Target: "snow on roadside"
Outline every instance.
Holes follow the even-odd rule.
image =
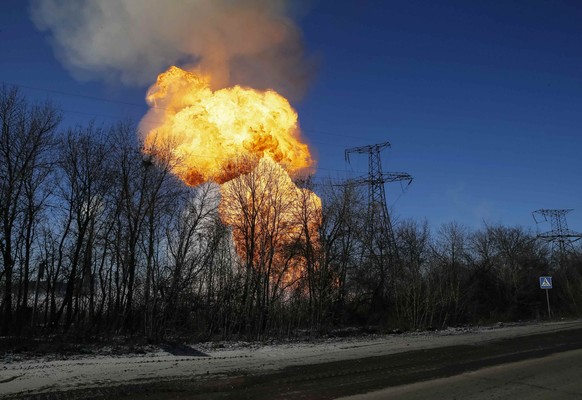
[[[134,382],[143,382],[185,378],[215,374],[233,373],[238,371],[255,372],[280,369],[285,367],[353,359],[390,354],[406,351],[465,344],[476,344],[494,340],[582,327],[582,320],[529,324],[510,324],[487,327],[452,328],[439,331],[340,338],[327,338],[309,342],[268,344],[239,342],[206,343],[193,345],[194,349],[208,356],[176,356],[164,351],[151,351],[146,353],[121,356],[102,355],[92,356],[77,356],[64,360],[33,359],[17,361],[5,357],[0,366],[0,397],[7,395],[38,393],[86,388],[112,386]]]

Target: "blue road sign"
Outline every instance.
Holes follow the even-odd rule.
[[[542,289],[552,289],[552,277],[548,276],[541,276],[543,277],[539,277],[540,287]]]

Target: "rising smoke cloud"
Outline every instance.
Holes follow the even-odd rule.
[[[261,89],[272,88],[292,98],[297,98],[303,91],[307,77],[300,31],[288,16],[289,0],[81,0],[74,1],[51,0],[31,0],[31,17],[39,30],[48,32],[56,53],[65,67],[79,80],[102,79],[111,82],[120,81],[125,84],[142,86],[150,84],[158,74],[171,65],[195,68],[212,75],[214,88],[240,84]]]

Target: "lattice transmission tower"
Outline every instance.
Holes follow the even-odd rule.
[[[582,234],[568,229],[566,214],[572,211],[572,209],[539,209],[531,213],[536,223],[537,224],[550,221],[551,230],[549,231],[538,233],[536,238],[552,244],[552,253],[559,255],[560,259],[563,259],[567,251],[573,249],[572,243],[582,238]]]
[[[345,158],[347,163],[350,164],[350,154],[356,153],[361,154],[368,154],[369,168],[368,175],[352,179],[348,184],[368,186],[368,231],[372,239],[373,237],[387,240],[388,245],[388,249],[392,255],[396,255],[396,249],[391,220],[387,206],[385,190],[385,183],[400,181],[408,181],[408,185],[411,183],[413,178],[407,173],[401,172],[383,172],[382,167],[380,154],[383,149],[391,147],[389,142],[382,143],[351,148],[345,150]]]

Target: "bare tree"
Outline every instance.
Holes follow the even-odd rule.
[[[442,225],[438,232],[432,251],[431,282],[434,286],[434,292],[433,303],[436,309],[438,323],[444,326],[453,323],[457,323],[464,311],[463,294],[463,279],[466,268],[467,254],[467,229],[458,223],[453,222]]]
[[[111,185],[111,173],[108,155],[107,132],[90,124],[87,128],[80,127],[75,130],[69,130],[62,144],[59,164],[62,176],[59,193],[63,214],[57,269],[66,273],[66,290],[62,303],[53,318],[53,325],[58,324],[64,311],[66,311],[65,325],[69,326],[73,321],[74,314],[78,314],[80,296],[92,292],[93,258],[96,248],[96,239],[97,221],[104,212],[105,200]]]
[[[176,184],[176,179],[170,174],[172,165],[171,157],[162,150],[154,155],[143,155],[138,142],[139,135],[132,123],[117,124],[113,129],[113,162],[115,189],[113,203],[114,213],[116,221],[114,255],[116,267],[111,273],[115,287],[115,295],[113,313],[117,318],[116,327],[134,329],[134,300],[137,294],[136,285],[145,283],[145,289],[139,288],[145,295],[145,304],[149,304],[152,272],[154,267],[156,236],[160,238],[160,232],[156,227],[167,215],[173,213],[180,188]]]
[[[359,281],[358,276],[362,273],[360,259],[362,242],[358,234],[361,230],[362,216],[365,212],[365,201],[354,185],[338,186],[328,183],[322,184],[322,220],[319,236],[321,243],[320,263],[322,271],[327,271],[328,278],[331,282],[331,310],[330,315],[332,320],[341,320],[342,315],[346,314],[346,307],[349,300],[354,300],[359,297]]]
[[[415,329],[426,327],[430,310],[431,287],[428,279],[428,262],[430,255],[430,235],[427,221],[421,224],[411,220],[400,223],[396,232],[397,241],[402,269],[397,281],[399,297],[396,299],[397,309],[400,313],[399,318],[409,327]]]
[[[254,170],[230,181],[222,186],[222,198],[218,209],[224,222],[231,226],[237,251],[243,262],[244,280],[241,302],[246,321],[245,330],[249,332],[254,324],[254,333],[261,333],[268,325],[273,301],[283,300],[288,289],[292,288],[303,276],[304,261],[299,254],[289,250],[303,233],[301,221],[297,220],[296,208],[300,202],[298,196],[300,192],[280,166],[266,158],[261,160]]]
[[[61,119],[60,113],[49,103],[31,106],[24,96],[20,95],[16,88],[9,89],[3,86],[0,90],[0,199],[0,252],[2,259],[2,268],[0,272],[0,278],[5,283],[0,308],[2,315],[2,330],[6,333],[14,327],[12,323],[13,307],[13,276],[17,262],[22,263],[23,277],[23,285],[27,288],[21,292],[21,302],[24,306],[27,304],[32,238],[39,213],[41,212],[44,200],[40,193],[40,189],[46,177],[48,154],[53,146],[54,134]],[[15,242],[22,239],[24,250],[24,257],[17,256]]]
[[[203,274],[212,267],[216,253],[217,238],[215,232],[216,217],[219,194],[216,186],[212,184],[205,184],[188,193],[192,197],[185,200],[185,206],[176,214],[172,224],[167,227],[168,260],[169,272],[167,289],[164,301],[163,326],[177,324],[178,317],[185,312],[184,308],[179,306],[180,299],[187,304],[189,299],[191,303],[195,299],[200,299],[202,291],[207,290],[209,294],[212,290],[211,286],[201,287]],[[207,282],[211,285],[212,279]]]

